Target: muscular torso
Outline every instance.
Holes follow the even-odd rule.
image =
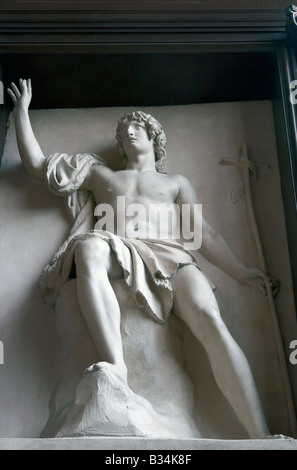
[[[113,209],[114,221],[114,232],[123,235],[123,224],[127,230],[124,236],[139,238],[160,238],[176,238],[176,227],[179,223],[178,207],[175,203],[179,192],[178,178],[174,175],[169,176],[153,171],[143,171],[125,170],[116,172],[101,166],[92,166],[91,175],[88,179],[88,187],[94,195],[98,213],[106,216],[106,209],[111,214],[109,207]],[[108,230],[108,226],[101,226],[97,224],[97,228],[103,228]],[[110,206],[101,206],[101,212],[99,207],[103,204]]]

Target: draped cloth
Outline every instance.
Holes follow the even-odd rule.
[[[180,244],[171,240],[133,239],[128,239],[103,230],[94,230],[94,214],[95,202],[91,192],[79,190],[92,164],[108,166],[104,159],[94,154],[81,154],[69,155],[57,153],[48,157],[46,163],[46,179],[50,191],[56,195],[65,197],[68,210],[73,220],[73,224],[68,237],[41,274],[39,281],[39,288],[46,303],[53,305],[63,286],[72,273],[75,249],[80,241],[92,238],[107,242],[113,251],[123,271],[123,277],[127,285],[132,291],[135,301],[139,306],[144,307],[147,313],[156,321],[163,323],[167,320],[173,305],[173,291],[170,280],[179,268],[186,265],[194,265],[199,268],[193,255]]]

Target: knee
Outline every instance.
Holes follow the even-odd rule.
[[[83,267],[91,270],[94,266],[98,270],[100,267],[105,268],[107,267],[110,250],[108,243],[102,240],[95,238],[87,238],[89,239],[82,240],[77,243],[75,250],[75,263],[78,268]]]

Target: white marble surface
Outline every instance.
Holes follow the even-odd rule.
[[[6,439],[0,438],[0,450],[100,450],[104,451],[104,455],[112,457],[112,451],[134,451],[130,454],[137,456],[137,451],[152,451],[152,454],[158,451],[175,451],[175,453],[187,451],[187,454],[191,454],[191,451],[208,450],[285,450],[297,450],[297,440],[281,440],[277,439],[257,440],[228,440],[206,439],[180,439],[176,440],[162,439],[120,438],[92,437],[86,438],[32,439],[26,439],[16,438]]]
[[[55,437],[68,437],[90,435],[113,435],[151,437],[187,438],[200,437],[193,413],[195,405],[193,384],[185,369],[185,358],[183,352],[183,340],[184,328],[180,321],[172,316],[166,325],[160,325],[147,316],[136,306],[131,292],[126,292],[124,280],[113,280],[113,286],[122,309],[122,320],[121,327],[125,358],[128,369],[128,384],[139,398],[131,396],[132,392],[124,389],[120,383],[109,384],[109,378],[95,372],[84,375],[84,370],[96,361],[97,354],[87,330],[76,301],[76,279],[72,279],[64,287],[56,304],[57,330],[63,340],[59,351],[57,373],[59,386],[52,398],[52,407],[54,411],[42,434],[42,438]],[[71,405],[70,417],[64,420],[65,408]],[[111,375],[110,380],[114,381]]]
[[[3,343],[5,352],[5,364],[0,366],[1,393],[0,398],[0,435],[4,438],[38,438],[49,416],[48,403],[55,381],[54,371],[58,348],[54,312],[42,302],[37,289],[37,277],[67,234],[68,227],[63,202],[49,193],[43,184],[26,175],[21,165],[15,141],[13,124],[11,120],[4,152],[0,193],[1,215],[1,285],[0,339]],[[188,177],[196,189],[206,217],[225,237],[248,264],[258,264],[253,242],[248,232],[241,203],[234,205],[230,202],[230,192],[240,179],[235,167],[222,166],[218,163],[223,157],[236,158],[242,142],[247,142],[250,158],[270,164],[270,169],[259,169],[258,180],[252,188],[258,222],[269,272],[281,278],[282,288],[276,302],[287,359],[291,340],[297,339],[297,333],[282,203],[271,102],[228,103],[152,108],[143,109],[153,114],[162,123],[168,139],[168,171],[182,174]],[[286,406],[281,372],[279,367],[270,312],[266,301],[260,294],[251,292],[211,266],[196,254],[206,273],[218,287],[216,293],[224,320],[247,356],[253,370],[272,433],[290,434],[288,411]],[[57,152],[95,152],[107,158],[116,167],[116,158],[114,134],[116,121],[127,108],[110,108],[106,109],[52,110],[31,111],[31,117],[37,138],[46,154]],[[187,332],[185,344],[189,372],[195,385],[195,400],[198,410],[196,418],[202,437],[229,439],[245,438],[246,436],[215,385],[203,350]],[[295,393],[297,389],[296,370],[289,365]],[[52,441],[22,441],[16,441],[35,445]]]

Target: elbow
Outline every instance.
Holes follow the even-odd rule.
[[[41,164],[36,164],[24,165],[25,167],[25,169],[28,175],[39,178],[43,177],[44,173],[43,169],[44,167],[44,162],[39,163]]]

